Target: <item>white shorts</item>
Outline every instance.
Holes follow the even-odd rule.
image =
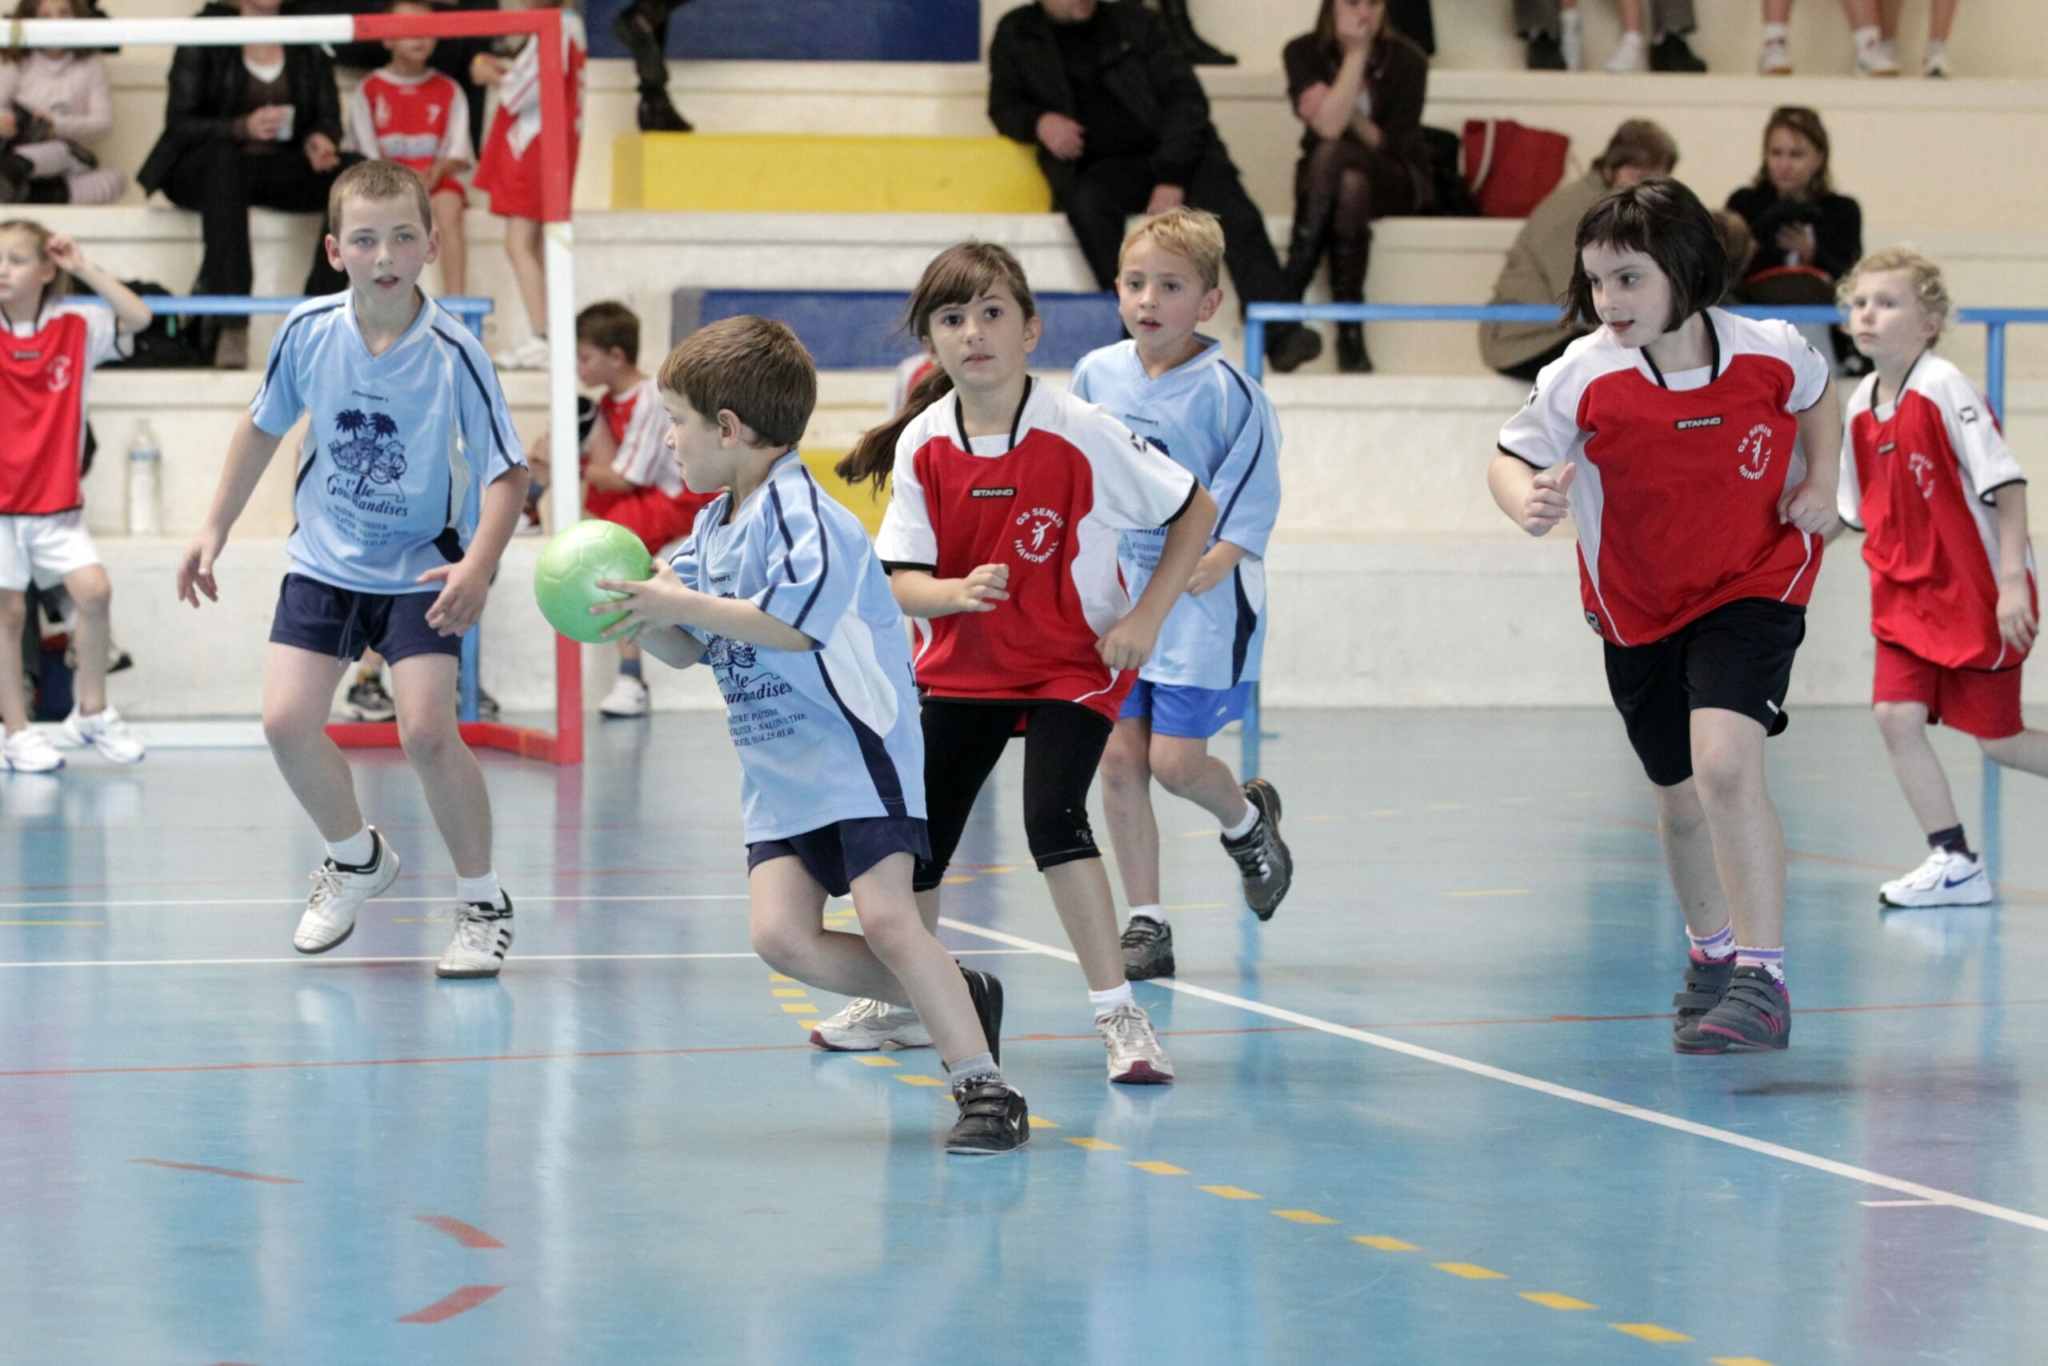
[[[84,523],[82,508],[60,513],[27,515],[0,515],[0,591],[24,592],[32,581],[40,588],[54,587],[69,573],[102,562]]]

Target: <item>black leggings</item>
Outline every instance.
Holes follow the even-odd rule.
[[[1019,701],[986,702],[926,698],[920,713],[926,750],[925,779],[931,859],[915,866],[913,888],[921,892],[940,886],[977,796],[1022,718],[1025,743],[1024,806],[1027,839],[1039,871],[1065,863],[1099,857],[1086,809],[1087,796],[1114,723],[1076,703]]]

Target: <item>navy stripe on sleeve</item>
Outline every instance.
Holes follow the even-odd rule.
[[[1233,491],[1229,503],[1224,506],[1211,533],[1213,539],[1222,539],[1229,517],[1244,489],[1250,482],[1263,457],[1265,440],[1265,424],[1260,419],[1259,409],[1245,378],[1238,374],[1234,367],[1226,366],[1225,370],[1237,385],[1251,409],[1247,421],[1259,421],[1260,431],[1258,446],[1251,463]]]
[[[497,455],[502,459],[507,459],[507,447],[504,437],[497,424],[495,406],[491,400],[491,390],[483,381],[461,340],[449,335],[436,326],[431,326],[430,331],[457,354],[475,386],[482,401],[487,418],[490,424]]]

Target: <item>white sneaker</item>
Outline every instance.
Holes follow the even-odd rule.
[[[1900,74],[1895,49],[1890,45],[1881,41],[1856,46],[1852,71],[1858,77],[1893,78]]]
[[[876,1051],[888,1046],[900,1049],[931,1047],[932,1040],[914,1009],[865,998],[852,1000],[843,1010],[819,1022],[809,1038],[814,1045],[832,1051]]]
[[[1583,57],[1583,20],[1576,9],[1563,11],[1560,16],[1559,46],[1567,71],[1578,71],[1582,69]]]
[[[12,772],[37,773],[53,772],[65,767],[65,760],[45,734],[30,728],[8,735],[0,749],[0,769]]]
[[[517,346],[497,354],[493,359],[499,368],[510,370],[544,370],[549,367],[551,352],[545,336],[533,335]]]
[[[146,748],[129,734],[123,720],[112,706],[108,706],[103,712],[87,716],[74,708],[63,724],[66,736],[80,746],[90,746],[103,757],[115,763],[130,764],[139,762],[146,756]]]
[[[1902,878],[1883,883],[1878,891],[1881,904],[1899,907],[1919,907],[1987,904],[1993,900],[1993,891],[1982,859],[1942,849],[1933,850],[1918,869]]]
[[[1951,74],[1948,56],[1944,43],[1930,41],[1923,54],[1922,75],[1929,78],[1948,78]]]
[[[600,713],[606,717],[628,718],[648,715],[651,710],[650,692],[644,681],[621,673],[599,706]]]
[[[1647,52],[1643,37],[1640,33],[1625,32],[1604,68],[1608,74],[1633,74],[1648,71]]]
[[[455,934],[436,968],[438,977],[457,979],[497,977],[514,938],[512,906],[509,896],[502,896],[502,908],[493,909],[483,902],[458,904]]]
[[[1789,46],[1786,38],[1766,38],[1760,46],[1758,61],[1759,74],[1773,76],[1792,74],[1794,68],[1789,53]]]
[[[1106,1045],[1108,1076],[1110,1082],[1128,1084],[1165,1084],[1174,1081],[1174,1070],[1144,1010],[1134,1005],[1127,1005],[1096,1019],[1096,1025]]]
[[[353,932],[357,914],[364,902],[388,889],[400,872],[400,859],[374,827],[370,828],[378,856],[368,871],[352,872],[338,868],[330,857],[311,876],[314,887],[293,938],[294,950],[308,954],[324,953],[345,941]]]

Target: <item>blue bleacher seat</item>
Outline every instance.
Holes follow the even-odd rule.
[[[673,293],[671,344],[678,343],[705,324],[734,316],[757,315],[781,320],[797,334],[821,369],[889,369],[919,349],[918,343],[900,330],[908,293],[885,291],[682,289]],[[1123,336],[1114,295],[1106,292],[1070,293],[1037,293],[1034,300],[1045,323],[1043,337],[1032,358],[1033,369],[1067,370],[1088,351],[1117,342]]]

